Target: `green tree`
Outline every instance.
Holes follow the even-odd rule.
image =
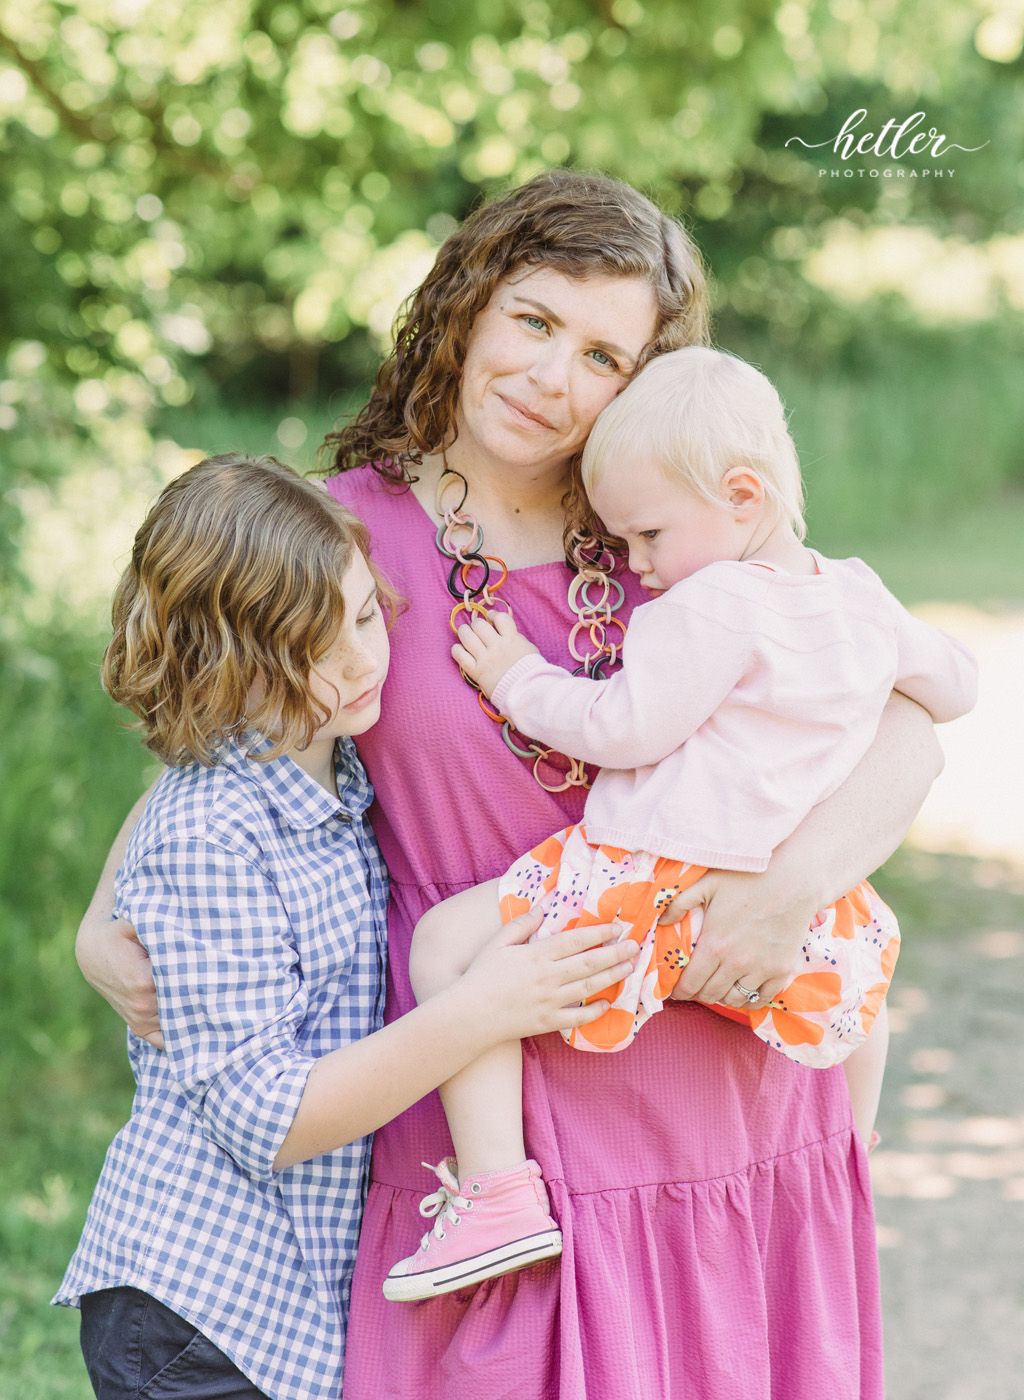
[[[293,0],[177,0],[4,0],[0,7],[0,233],[7,254],[0,265],[0,435],[4,440],[0,484],[67,470],[74,436],[114,462],[144,456],[155,416],[210,385],[281,400],[307,398],[364,377],[401,297],[422,276],[438,243],[481,195],[557,162],[600,167],[630,180],[692,222],[715,267],[723,315],[767,320],[796,338],[820,307],[795,255],[837,209],[861,219],[920,219],[976,237],[1013,226],[1022,122],[1012,14],[994,31],[992,5],[872,0],[645,0],[425,0]],[[926,107],[930,118],[991,145],[967,179],[938,189],[829,188],[789,136],[826,141],[856,104],[872,108],[872,119]],[[14,538],[11,497],[5,493],[4,539]],[[799,228],[796,246],[778,235]]]

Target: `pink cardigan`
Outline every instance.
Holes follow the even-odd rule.
[[[523,733],[602,768],[587,800],[584,817],[589,841],[729,870],[765,870],[774,847],[849,775],[872,741],[889,694],[895,688],[920,703],[938,723],[969,711],[976,699],[977,668],[971,653],[953,637],[912,617],[861,559],[829,560],[815,554],[820,574],[794,575],[741,561],[711,564],[632,612],[620,672],[601,682],[577,677],[531,653],[504,674],[491,698]]]

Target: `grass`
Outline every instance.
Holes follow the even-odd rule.
[[[0,920],[4,993],[0,1001],[0,1087],[5,1105],[5,1138],[18,1149],[0,1157],[0,1279],[0,1392],[6,1400],[88,1396],[90,1391],[77,1351],[77,1316],[47,1307],[74,1245],[107,1144],[129,1112],[132,1085],[124,1052],[124,1028],[82,981],[73,958],[74,931],[107,848],[125,811],[145,785],[146,758],[136,738],[122,731],[98,682],[98,639],[55,633],[0,644],[0,732],[18,740],[8,746],[0,792]]]
[[[6,1102],[6,1139],[18,1145],[0,1159],[0,1395],[5,1400],[83,1400],[91,1393],[77,1352],[77,1318],[47,1305],[73,1250],[107,1143],[130,1110],[131,1085],[120,1022],[83,983],[73,961],[74,930],[120,819],[146,784],[149,761],[134,735],[122,731],[97,681],[103,638],[61,629],[9,631],[0,634],[0,731],[6,738],[0,794],[0,1081]],[[999,606],[1024,599],[1024,494],[1018,444],[1024,439],[1020,396],[1012,390],[1010,356],[949,350],[916,360],[912,348],[895,342],[864,366],[814,373],[794,362],[753,355],[783,387],[807,471],[812,539],[829,553],[861,553],[907,602],[936,598]],[[204,451],[273,451],[303,470],[312,466],[316,446],[343,404],[306,410],[209,404],[179,411],[160,426],[167,435]],[[941,881],[919,880],[906,862],[893,871],[906,933],[926,932],[948,918]],[[980,924],[997,891],[971,890],[972,917]],[[302,443],[295,421],[301,417],[309,428]]]
[[[955,601],[1000,611],[1009,606],[1024,604],[1024,488],[1001,489],[993,498],[969,503],[939,524],[910,520],[898,535],[885,533],[875,536],[866,530],[860,537],[852,530],[848,539],[840,540],[841,527],[832,527],[837,541],[832,553],[860,554],[881,576],[894,593],[908,606],[925,601]]]
[[[1024,554],[1017,545],[1024,522],[1024,400],[1019,391],[1020,335],[1010,330],[942,338],[897,330],[872,338],[869,348],[849,346],[843,364],[811,367],[805,358],[756,346],[737,346],[777,383],[786,403],[807,486],[809,538],[827,554],[864,556],[903,600],[946,599],[975,602],[1024,598]]]

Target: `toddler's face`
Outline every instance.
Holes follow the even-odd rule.
[[[638,575],[642,586],[656,596],[712,562],[741,559],[748,542],[749,529],[736,519],[725,491],[720,502],[714,502],[692,492],[666,475],[659,466],[643,459],[617,463],[603,475],[589,493],[592,505],[610,533],[623,539],[629,547],[629,568]]]

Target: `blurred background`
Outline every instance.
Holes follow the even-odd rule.
[[[1016,1065],[1024,1022],[1024,761],[1016,712],[1024,670],[1024,126],[1023,0],[560,0],[264,0],[0,0],[0,982],[0,1066],[6,1117],[0,1172],[0,1395],[6,1400],[88,1396],[74,1315],[46,1307],[74,1245],[105,1148],[131,1105],[122,1027],[78,977],[73,934],[113,834],[154,771],[98,687],[108,597],[136,527],[159,486],[203,454],[233,449],[272,453],[310,470],[325,430],[364,398],[399,304],[428,270],[438,245],[479,200],[552,164],[600,168],[636,184],[691,227],[713,270],[717,343],[755,360],[783,389],[805,468],[812,542],[831,553],[864,555],[906,602],[972,642],[983,661],[982,699],[976,714],[943,730],[948,766],[909,842],[877,880],[902,917],[906,945],[893,994],[895,1036],[875,1176],[888,1336],[890,1400],[1010,1400],[1024,1368],[1024,1091]]]

